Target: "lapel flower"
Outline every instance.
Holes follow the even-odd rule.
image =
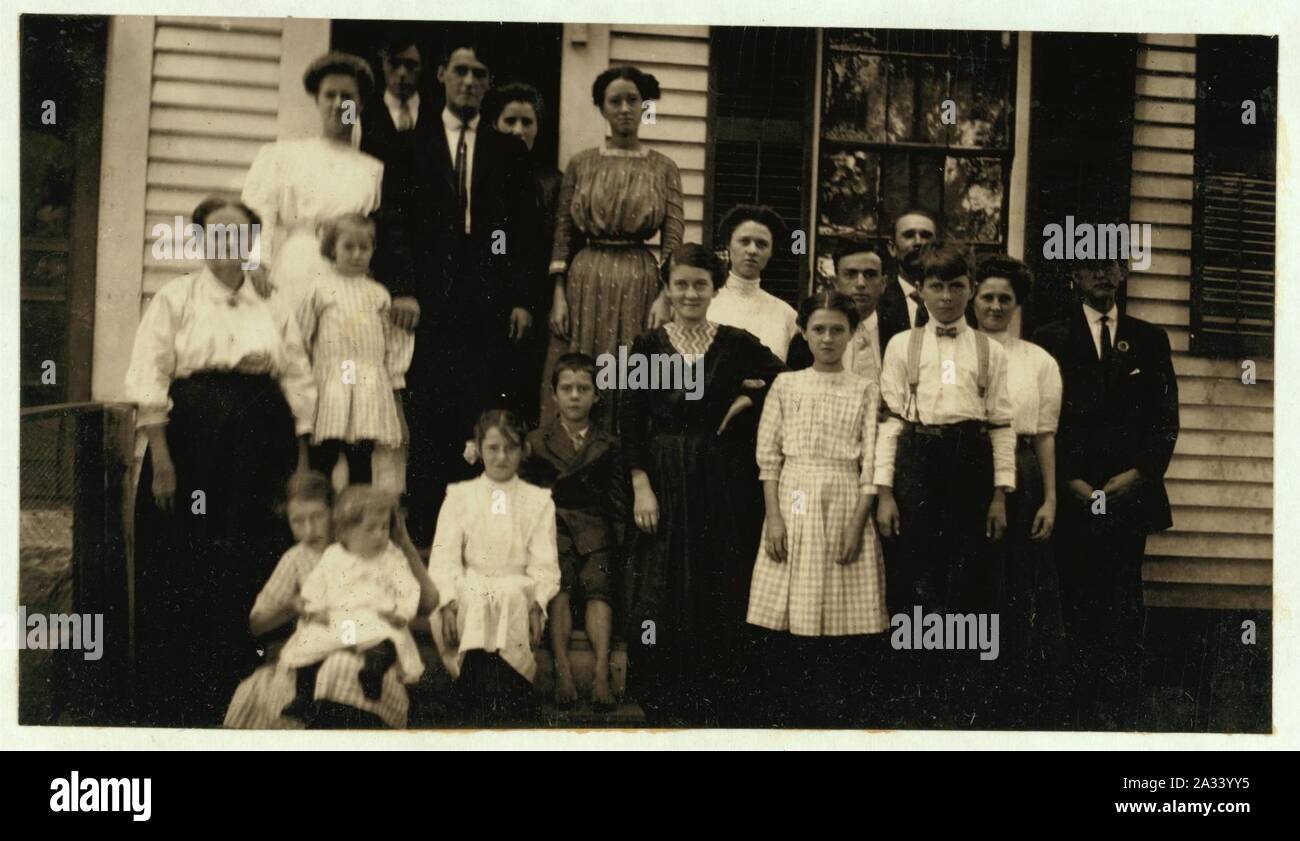
[[[1126,340],[1121,340],[1117,342],[1116,347],[1117,350],[1122,353],[1127,353],[1130,349],[1129,345]]]

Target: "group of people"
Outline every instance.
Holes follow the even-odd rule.
[[[1027,267],[1004,254],[972,264],[922,208],[899,215],[886,242],[895,278],[872,243],[846,242],[835,252],[835,282],[794,309],[762,288],[762,272],[786,232],[772,209],[744,204],[722,219],[716,250],[684,239],[681,181],[674,162],[639,141],[643,103],[661,95],[655,78],[633,67],[611,67],[593,81],[593,102],[610,129],[604,145],[574,155],[563,174],[531,159],[545,104],[530,85],[493,87],[483,45],[454,44],[437,61],[443,107],[420,101],[421,48],[400,35],[384,43],[382,96],[364,59],[332,52],[311,63],[303,81],[321,116],[318,138],[271,143],[256,155],[240,200],[208,199],[192,215],[197,226],[260,226],[262,270],[249,270],[225,251],[154,294],[139,327],[126,386],[148,444],[137,491],[134,542],[142,720],[155,724],[245,727],[403,727],[426,665],[411,630],[428,633],[453,684],[456,720],[524,724],[537,716],[537,649],[550,638],[557,705],[567,708],[580,695],[568,652],[574,621],[583,623],[595,658],[589,698],[597,709],[616,704],[610,661],[615,636],[628,646],[627,688],[652,723],[670,725],[1130,726],[1142,603],[1140,568],[1146,534],[1170,525],[1162,479],[1178,433],[1176,385],[1164,332],[1115,309],[1125,270],[1118,261],[1074,263],[1078,311],[1020,341],[1016,314],[1032,286]],[[1002,656],[993,666],[967,650],[901,650],[891,643],[891,616],[998,614]],[[696,381],[610,389],[597,369],[622,351],[623,358],[677,361]]]

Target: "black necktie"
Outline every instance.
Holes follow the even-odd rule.
[[[915,321],[913,326],[918,327],[924,326],[929,320],[928,312],[921,297],[918,292],[913,291],[907,295],[916,303],[917,307]]]
[[[465,136],[467,127],[463,122],[460,128],[455,161],[455,172],[457,181],[459,216],[462,226],[468,203],[468,191],[466,165],[467,145]]]
[[[1104,315],[1100,319],[1101,328],[1100,331],[1100,360],[1104,363],[1108,361],[1112,352],[1112,339],[1110,329],[1108,324],[1110,316]]]
[[[956,338],[958,332],[958,328],[954,326],[950,327],[936,326],[936,336],[941,337]]]

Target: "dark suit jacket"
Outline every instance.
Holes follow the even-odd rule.
[[[1032,340],[1049,351],[1059,364],[1064,390],[1056,443],[1057,457],[1056,474],[1062,487],[1059,497],[1064,508],[1072,498],[1063,486],[1071,479],[1081,479],[1099,490],[1111,476],[1136,467],[1145,479],[1133,500],[1112,504],[1118,518],[1152,533],[1172,526],[1168,496],[1163,482],[1179,433],[1178,394],[1168,338],[1162,329],[1145,321],[1120,315],[1113,354],[1105,366],[1099,359],[1081,306],[1077,305],[1071,316],[1038,328]]]
[[[388,118],[386,108],[372,123],[380,127],[370,142],[379,150],[388,142],[381,211],[386,235],[379,239],[385,276],[379,276],[394,296],[414,294],[422,307],[420,333],[475,339],[488,324],[504,335],[510,308],[527,305],[537,297],[530,284],[529,259],[537,250],[536,238],[542,236],[533,170],[525,145],[518,138],[497,133],[480,120],[473,156],[471,190],[471,235],[464,235],[464,219],[459,209],[454,169],[438,105],[421,103],[420,126],[411,132],[414,148],[406,152],[403,141],[385,140],[382,127]]]
[[[890,278],[877,306],[880,337],[880,345],[882,356],[888,345],[889,340],[898,333],[908,330],[913,326],[910,322],[906,296],[896,278]]]
[[[413,290],[402,285],[407,280],[399,267],[400,254],[394,238],[401,220],[395,202],[400,200],[400,191],[390,197],[390,192],[404,186],[417,154],[428,154],[432,143],[430,125],[441,125],[440,117],[429,97],[422,97],[414,128],[398,133],[381,93],[370,101],[363,112],[361,150],[379,159],[385,166],[384,192],[377,215],[377,247],[372,263],[375,278],[387,285],[394,296],[413,294]]]
[[[786,362],[787,366],[790,370],[801,370],[811,367],[814,362],[812,353],[801,332],[791,340]],[[882,319],[877,317],[877,330],[882,356],[885,348],[881,334],[883,334]]]
[[[575,453],[568,435],[555,420],[529,434],[527,438],[530,454],[520,470],[521,477],[533,484],[551,488],[557,514],[557,540],[561,553],[571,549],[581,557],[600,550],[617,552],[624,539],[629,506],[630,485],[619,440],[593,423],[589,428],[586,441],[581,451]]]

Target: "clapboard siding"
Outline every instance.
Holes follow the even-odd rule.
[[[647,146],[671,157],[681,170],[686,224],[685,238],[689,241],[702,241],[705,180],[705,151],[708,138],[708,86],[709,32],[707,26],[686,26],[613,24],[610,28],[610,66],[630,64],[654,75],[660,84],[662,96],[655,104],[655,121],[642,126],[640,135]]]
[[[148,160],[146,176],[142,304],[169,280],[195,268],[184,260],[158,260],[151,251],[155,224],[174,224],[174,217],[181,216],[186,223],[195,205],[210,194],[236,197],[258,148],[277,138],[280,106],[280,59],[283,52],[281,19],[263,18],[158,17],[154,35],[153,77],[150,89]]]
[[[1273,507],[1273,366],[1271,360],[1254,360],[1255,384],[1243,384],[1244,360],[1202,358],[1187,353],[1191,294],[1195,103],[1195,36],[1140,36],[1134,110],[1131,221],[1151,223],[1154,249],[1149,269],[1131,273],[1127,289],[1127,313],[1158,324],[1169,332],[1179,384],[1181,433],[1166,479],[1173,509],[1173,529],[1148,539],[1144,576],[1148,605],[1178,607],[1263,608],[1271,607]]]

